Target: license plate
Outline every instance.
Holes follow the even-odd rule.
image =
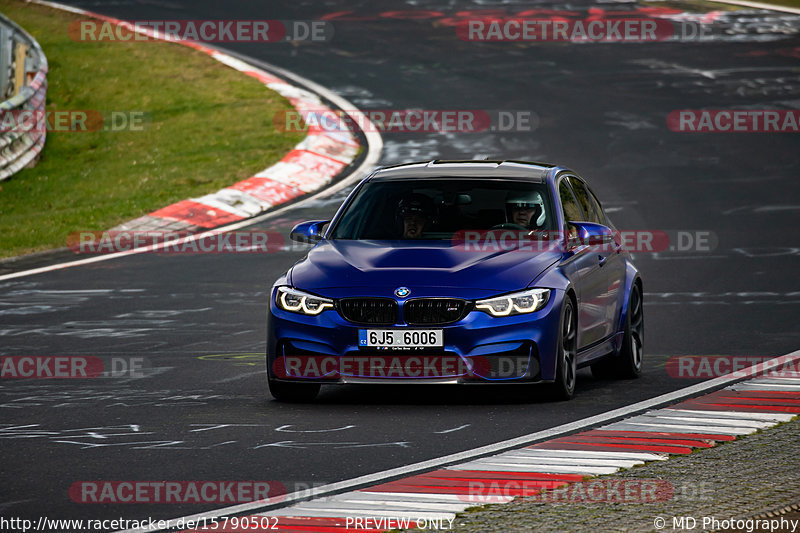
[[[361,329],[359,332],[359,346],[366,347],[443,347],[443,330],[439,329],[431,330],[424,330],[414,329],[400,330],[396,329],[392,330]]]

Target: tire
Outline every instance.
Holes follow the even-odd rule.
[[[316,383],[289,383],[268,379],[268,384],[271,395],[279,402],[294,403],[305,403],[313,401],[319,393],[320,388],[320,384]]]
[[[620,377],[627,378],[636,378],[641,374],[643,358],[643,340],[644,326],[642,294],[638,284],[634,283],[632,287],[627,310],[626,323],[621,351],[617,359],[617,372]]]
[[[577,353],[577,315],[573,304],[569,297],[565,297],[565,301],[562,309],[557,356],[557,361],[555,381],[552,385],[552,398],[556,400],[569,400],[574,396],[577,373],[576,357]]]
[[[629,298],[622,344],[619,353],[615,356],[611,356],[591,365],[592,375],[599,379],[624,378],[636,378],[641,374],[643,357],[643,335],[644,327],[642,294],[638,284],[634,283]]]

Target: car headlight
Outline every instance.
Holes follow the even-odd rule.
[[[284,310],[301,314],[310,315],[317,315],[326,309],[333,308],[334,306],[333,300],[317,296],[287,287],[278,287],[276,295],[276,303],[278,307]]]
[[[550,290],[538,288],[487,299],[475,301],[475,308],[496,317],[530,313],[538,310],[545,306],[549,298]]]

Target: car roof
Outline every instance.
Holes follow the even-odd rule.
[[[402,178],[406,179],[444,177],[495,179],[521,179],[540,182],[544,181],[548,173],[557,166],[545,163],[508,160],[501,161],[483,160],[431,160],[384,167],[375,171],[370,179],[375,180]]]

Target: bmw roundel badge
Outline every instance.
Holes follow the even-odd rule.
[[[408,296],[411,292],[409,288],[405,287],[398,287],[394,292],[395,295],[400,298],[404,298]]]

